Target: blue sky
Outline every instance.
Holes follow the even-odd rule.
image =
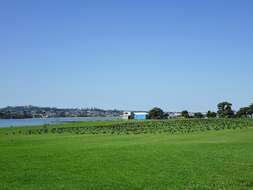
[[[179,111],[186,109],[193,111],[200,111],[215,110],[217,103],[224,100],[232,102],[235,109],[253,103],[253,85],[252,81],[253,63],[253,1],[249,0],[183,0],[168,1],[164,0],[114,0],[101,1],[93,0],[72,1],[54,0],[26,0],[22,1],[6,0],[0,0],[0,107],[11,105],[29,105],[67,107],[91,107],[144,110],[149,109],[154,106],[158,106],[168,111]]]

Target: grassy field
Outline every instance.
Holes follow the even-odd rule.
[[[107,133],[105,134],[99,133],[95,135],[89,134],[78,135],[71,133],[48,133],[41,135],[35,134],[27,135],[16,133],[14,135],[10,132],[15,129],[2,129],[0,135],[0,189],[6,190],[53,189],[51,190],[66,189],[99,189],[114,189],[118,190],[123,189],[173,189],[178,190],[182,189],[197,190],[238,190],[236,189],[246,190],[253,189],[253,127],[231,127],[231,130],[224,128],[224,130],[206,130],[203,132],[197,132],[173,134],[169,133],[158,133],[122,134],[118,135]],[[91,127],[99,125],[95,125],[80,123],[74,124],[77,128],[86,125]],[[74,126],[71,124],[66,124],[63,128]],[[25,131],[31,128],[21,128]],[[57,125],[56,128],[62,128],[62,126]],[[55,128],[50,125],[50,129]]]
[[[124,120],[104,121],[100,121],[78,122],[62,124],[50,125],[23,127],[8,128],[4,128],[0,129],[0,134],[11,135],[33,135],[56,134],[113,134],[117,135],[128,134],[157,134],[166,133],[173,134],[192,133],[208,131],[213,130],[236,129],[240,129],[244,128],[253,127],[253,119],[170,119],[168,120],[147,120],[143,121],[133,120],[128,121]]]

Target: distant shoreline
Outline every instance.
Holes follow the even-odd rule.
[[[62,108],[48,107],[26,106],[9,106],[4,108],[0,108],[0,119],[19,119],[40,118],[56,118],[77,117],[117,117],[121,115],[122,115],[123,111],[118,110],[114,109],[110,110],[105,110],[97,108]]]

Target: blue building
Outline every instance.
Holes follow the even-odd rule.
[[[134,112],[134,119],[139,120],[143,120],[147,119],[147,117],[148,113],[144,112]]]

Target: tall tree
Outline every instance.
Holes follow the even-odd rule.
[[[224,118],[232,118],[234,115],[234,111],[232,109],[232,104],[229,102],[222,102],[217,105],[218,110],[217,112],[219,117]]]
[[[185,110],[181,112],[182,116],[186,118],[187,118],[191,117],[189,116],[189,112],[186,110]]]
[[[252,119],[253,117],[253,103],[249,106],[248,113]]]
[[[164,113],[162,109],[157,107],[155,107],[149,111],[148,118],[151,119],[163,119],[164,117]]]

